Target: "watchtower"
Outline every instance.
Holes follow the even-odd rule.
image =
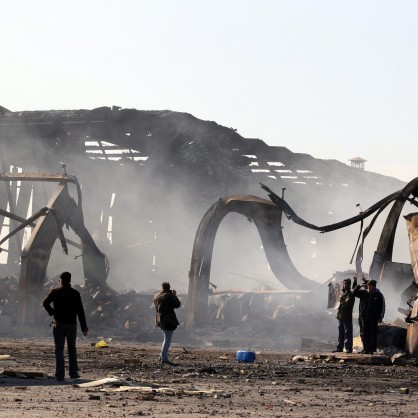
[[[354,157],[349,160],[351,163],[351,167],[357,168],[363,170],[365,169],[365,162],[367,162],[368,161],[360,157]]]

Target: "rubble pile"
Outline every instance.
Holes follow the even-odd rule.
[[[208,310],[208,321],[207,328],[198,329],[197,332],[201,333],[208,332],[211,336],[213,346],[228,346],[238,344],[255,347],[275,347],[279,349],[299,348],[302,338],[311,337],[318,341],[322,340],[327,341],[335,339],[335,317],[323,309],[316,309],[315,305],[312,300],[308,303],[306,296],[291,294],[261,294],[255,291],[241,294],[226,294],[210,296]]]
[[[92,328],[101,329],[105,328],[122,329],[135,333],[144,332],[148,332],[155,327],[153,300],[154,293],[146,293],[131,291],[124,293],[118,293],[107,286],[97,287],[81,286],[78,288],[84,302],[88,322]]]
[[[308,304],[304,296],[296,295],[259,294],[257,289],[253,292],[243,293],[228,293],[210,296],[208,308],[208,321],[196,330],[196,337],[202,342],[211,343],[216,346],[228,346],[236,343],[267,347],[270,346],[286,348],[286,344],[300,344],[300,339],[312,337],[321,340],[334,340],[335,317],[324,310],[313,308],[312,303]],[[142,341],[159,341],[161,336],[155,325],[155,314],[153,299],[156,289],[142,292],[131,290],[119,292],[107,285],[101,286],[94,286],[87,284],[72,286],[81,293],[88,325],[94,334],[117,336]],[[17,326],[18,302],[18,278],[11,276],[0,278],[0,316],[1,332],[6,333],[9,326]],[[191,341],[192,337],[187,335],[183,326],[187,301],[186,295],[179,295],[183,306],[176,312],[181,325],[176,332],[177,339]],[[33,326],[44,326],[50,319],[40,305],[38,318],[34,318]],[[53,288],[58,286],[58,277],[46,282],[41,300]]]
[[[72,286],[80,292],[83,302],[89,328],[99,333],[111,330],[114,335],[116,330],[134,338],[155,331],[155,325],[153,299],[155,291],[145,292],[137,292],[133,290],[125,292],[118,292],[108,286],[95,287],[84,284]],[[18,278],[11,276],[0,278],[0,319],[1,331],[6,332],[9,327],[17,325],[18,309]],[[33,326],[42,326],[49,318],[40,305],[38,318],[34,318]],[[56,278],[45,283],[44,288],[44,294],[40,300],[53,288],[58,286],[58,279]]]
[[[193,335],[187,334],[184,324],[187,295],[179,295],[183,306],[176,312],[181,325],[176,332],[175,341],[196,345],[211,345],[217,347],[237,347],[268,348],[281,350],[332,349],[335,344],[337,325],[334,312],[316,307],[315,303],[322,303],[311,295],[286,294],[271,294],[256,290],[243,293],[227,293],[211,295],[209,299],[207,322],[196,328]],[[155,313],[153,300],[156,290],[141,292],[133,290],[118,292],[109,286],[93,286],[86,284],[72,286],[80,292],[84,306],[88,325],[93,335],[145,342],[161,342],[161,333],[155,325]],[[8,336],[10,330],[17,325],[18,311],[18,279],[12,275],[0,279],[0,334]],[[378,347],[403,352],[406,336],[406,329],[396,325],[380,324]],[[31,326],[47,328],[50,318],[40,305],[39,314]],[[43,297],[53,288],[59,286],[57,277],[45,283]]]
[[[8,276],[0,279],[0,328],[8,327],[17,322],[18,298],[18,279],[13,276]]]

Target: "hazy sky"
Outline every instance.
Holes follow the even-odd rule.
[[[309,153],[315,158],[336,159],[347,164],[350,158],[359,156],[367,160],[366,169],[408,181],[418,176],[416,160],[418,155],[418,2],[414,0],[352,0],[348,1],[328,0],[213,0],[209,1],[189,0],[70,0],[1,0],[0,31],[2,49],[0,104],[13,111],[23,110],[92,108],[115,105],[143,110],[164,109],[190,113],[199,118],[237,129],[242,136],[260,138],[270,145],[284,146],[295,152]]]

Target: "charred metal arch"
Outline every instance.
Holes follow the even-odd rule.
[[[302,226],[322,232],[328,232],[343,228],[363,220],[376,212],[376,214],[368,227],[364,230],[361,244],[357,252],[356,259],[356,266],[357,274],[362,275],[361,264],[363,256],[363,243],[381,212],[392,202],[394,203],[388,215],[380,236],[377,251],[375,251],[369,273],[369,276],[379,281],[383,280],[385,268],[392,262],[393,248],[397,224],[404,205],[407,201],[418,207],[417,201],[415,200],[418,195],[418,177],[408,183],[403,189],[389,195],[356,216],[334,224],[323,226],[317,226],[309,223],[297,216],[287,203],[266,186],[261,183],[261,187],[268,192],[270,198],[277,206],[283,210],[287,217]],[[414,280],[418,280],[417,276]],[[393,266],[391,268],[393,273]]]
[[[405,203],[408,201],[417,206],[416,201],[408,198],[412,194],[414,199],[418,196],[418,178],[416,178],[407,184],[405,188],[400,191],[390,211],[381,234],[377,249],[374,255],[370,269],[370,276],[375,277],[381,280],[384,278],[385,268],[388,263],[392,261],[392,257],[395,234],[399,218]],[[418,277],[416,275],[414,280],[418,281]]]
[[[195,237],[189,277],[188,301],[186,319],[186,328],[191,329],[197,325],[201,324],[205,321],[209,292],[210,271],[215,237],[221,221],[230,213],[234,212],[242,215],[253,221],[260,235],[268,261],[273,272],[285,286],[291,289],[313,289],[317,286],[315,282],[306,278],[297,271],[293,264],[287,251],[282,232],[281,223],[282,211],[270,201],[250,195],[232,195],[220,199],[208,209],[200,223]]]
[[[11,236],[28,225],[33,225],[34,220],[38,218],[31,236],[21,254],[21,268],[19,278],[19,304],[18,319],[20,324],[31,323],[37,316],[40,295],[45,280],[47,267],[56,238],[60,237],[64,252],[68,253],[62,231],[64,224],[71,228],[81,239],[82,260],[86,284],[97,285],[105,284],[109,269],[107,258],[97,247],[84,224],[82,208],[82,198],[80,186],[76,177],[70,175],[24,174],[2,173],[0,177],[0,181],[38,181],[59,182],[46,207],[27,220],[0,241],[0,245]],[[69,194],[68,183],[73,183],[77,190],[77,204]],[[10,216],[19,221],[19,217]],[[3,215],[7,216],[4,210]]]
[[[282,210],[287,218],[302,226],[325,233],[349,226],[362,221],[376,212],[370,224],[363,233],[361,243],[357,251],[356,260],[356,269],[359,276],[362,272],[363,243],[379,215],[391,202],[395,202],[388,216],[381,234],[377,250],[374,255],[369,275],[379,280],[383,279],[385,267],[390,266],[392,272],[398,268],[391,265],[394,239],[399,216],[406,201],[418,207],[416,200],[418,193],[418,178],[415,178],[403,189],[389,195],[356,216],[334,224],[323,226],[317,226],[307,222],[298,216],[285,201],[274,193],[266,186],[262,184],[262,188],[267,191],[272,202],[253,196],[243,195],[230,196],[222,198],[207,211],[199,225],[195,238],[189,275],[189,285],[186,324],[188,330],[205,321],[206,315],[211,264],[214,242],[217,230],[223,218],[230,212],[237,212],[254,221],[263,243],[267,258],[274,274],[289,289],[311,289],[315,288],[315,283],[301,275],[294,266],[289,256],[284,242],[281,225]]]
[[[409,239],[409,250],[412,264],[392,263],[393,249],[397,225],[403,208],[407,201],[418,207],[416,199],[418,195],[418,178],[415,178],[401,190],[387,197],[356,217],[360,221],[375,211],[377,212],[370,224],[363,233],[362,241],[356,256],[356,266],[357,274],[361,273],[361,263],[363,255],[363,243],[371,229],[376,219],[382,211],[390,202],[395,201],[387,217],[379,239],[378,245],[373,257],[368,276],[382,282],[388,279],[395,279],[397,282],[401,280],[409,285],[402,293],[401,300],[409,306],[409,310],[398,308],[398,311],[406,315],[405,321],[408,323],[406,349],[409,355],[418,356],[418,297],[417,293],[418,281],[418,213],[411,213],[405,216]],[[269,193],[271,200],[281,208],[286,208],[288,218],[302,225],[324,232],[344,227],[353,224],[354,218],[343,222],[325,227],[317,227],[307,223],[297,216],[283,200],[264,185],[261,186]]]

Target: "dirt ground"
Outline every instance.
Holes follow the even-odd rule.
[[[56,383],[54,376],[54,351],[52,339],[9,339],[1,338],[0,346],[0,417],[17,417],[26,416],[47,418],[59,416],[78,417],[140,416],[171,417],[326,417],[407,417],[418,416],[418,368],[411,366],[392,366],[389,357],[342,353],[337,356],[331,353],[258,351],[255,363],[238,363],[235,359],[236,350],[231,348],[196,347],[172,344],[171,357],[177,366],[162,365],[158,362],[159,344],[111,341],[107,348],[96,348],[97,339],[89,338],[78,341],[78,354],[81,379]],[[112,377],[107,383],[89,387],[80,387],[76,385]]]

